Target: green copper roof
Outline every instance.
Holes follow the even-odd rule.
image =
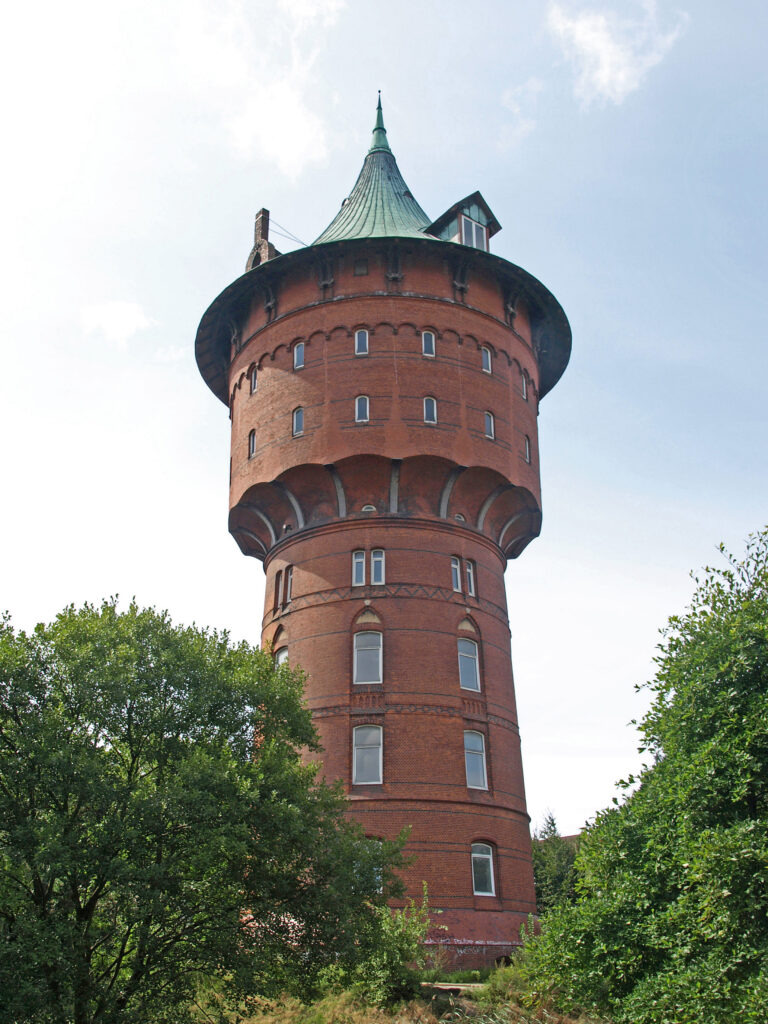
[[[313,244],[356,238],[383,237],[425,237],[425,230],[432,222],[413,197],[401,175],[388,143],[379,95],[376,118],[371,145],[354,188],[331,223]]]

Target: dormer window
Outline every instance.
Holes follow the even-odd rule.
[[[462,244],[486,251],[488,250],[487,231],[486,227],[480,223],[462,214],[461,219],[461,240]]]

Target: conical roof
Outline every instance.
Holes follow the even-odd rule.
[[[425,237],[425,230],[432,221],[412,196],[401,174],[388,144],[379,94],[376,118],[371,145],[353,190],[343,203],[340,211],[314,244],[357,238],[382,237]]]

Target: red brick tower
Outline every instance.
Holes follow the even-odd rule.
[[[268,212],[260,211],[247,271],[216,299],[202,318],[196,340],[197,363],[209,387],[231,410],[230,530],[243,552],[263,561],[268,585],[261,640],[307,672],[307,698],[323,743],[325,776],[345,782],[353,813],[370,836],[391,837],[410,825],[408,891],[419,896],[424,878],[448,941],[464,962],[492,961],[518,942],[520,924],[535,907],[504,579],[505,566],[539,533],[541,519],[537,424],[538,400],[558,382],[570,355],[570,327],[558,302],[532,275],[489,252],[489,241],[501,227],[478,191],[431,221],[408,190],[390,150],[379,104],[373,140],[355,187],[330,225],[311,246],[280,256],[268,240]]]

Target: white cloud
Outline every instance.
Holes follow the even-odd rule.
[[[585,108],[594,102],[611,102],[619,106],[632,92],[638,89],[647,73],[663,59],[687,24],[688,14],[679,13],[674,27],[666,31],[659,28],[655,0],[641,0],[641,17],[631,18],[623,17],[612,11],[585,10],[571,15],[559,4],[552,4],[548,13],[548,27],[560,43],[565,54],[576,69],[575,94]]]
[[[170,365],[180,363],[189,359],[190,353],[189,347],[175,346],[168,346],[156,350],[153,355],[154,362],[163,365]]]
[[[505,91],[502,96],[502,104],[512,113],[512,120],[503,125],[499,141],[499,148],[506,150],[513,148],[532,132],[536,125],[536,121],[531,112],[537,96],[544,87],[543,82],[536,77],[532,77],[520,85]]]
[[[86,334],[100,334],[109,342],[116,344],[120,347],[124,347],[129,339],[141,331],[156,325],[158,322],[147,316],[141,306],[135,303],[126,301],[113,301],[85,306],[81,311],[81,321]]]

